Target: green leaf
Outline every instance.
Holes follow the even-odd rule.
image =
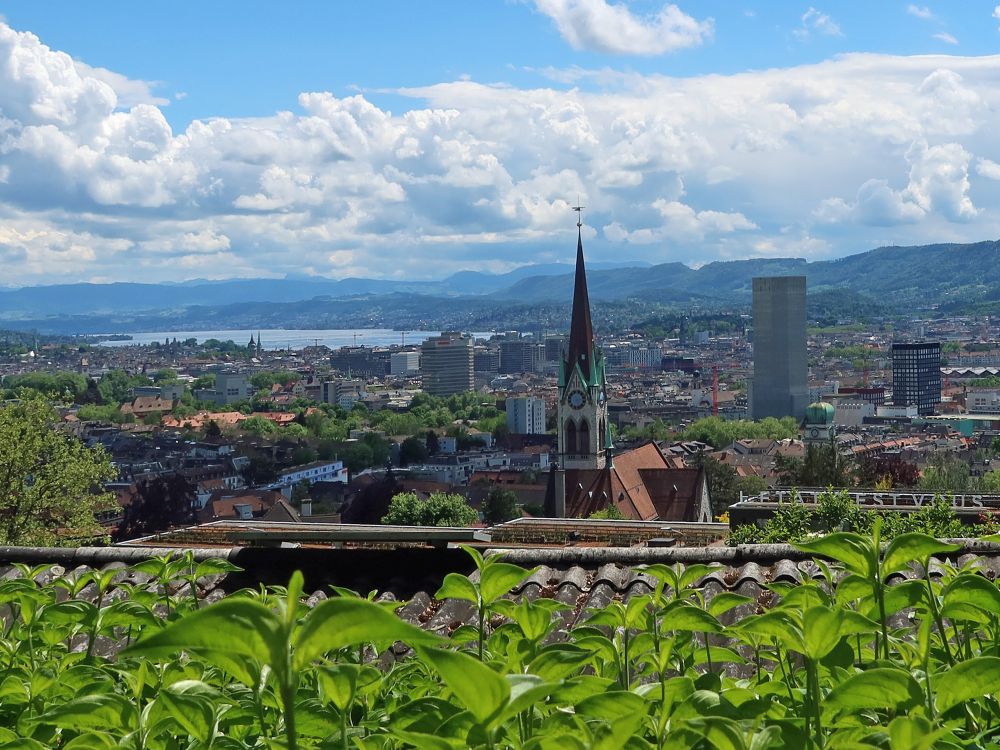
[[[932,723],[922,716],[899,716],[891,721],[889,725],[889,733],[892,750],[929,750],[934,747],[938,740],[949,733],[949,729],[945,727],[932,731]]]
[[[122,696],[114,694],[99,694],[83,696],[54,707],[34,719],[38,723],[53,725],[63,729],[74,730],[104,730],[124,734],[136,728],[138,721],[138,715],[133,705]]]
[[[694,730],[703,735],[713,748],[720,750],[745,750],[746,746],[743,739],[743,734],[736,722],[730,719],[721,717],[705,717],[698,719],[692,719],[685,722],[685,726]]]
[[[930,557],[934,555],[954,552],[960,549],[960,545],[948,544],[922,533],[905,533],[894,538],[888,547],[881,568],[882,577],[901,570],[913,561],[924,562]]]
[[[544,647],[528,666],[527,671],[543,679],[549,681],[562,679],[568,676],[590,660],[592,656],[592,652],[579,646],[565,643],[557,643]]]
[[[897,612],[915,605],[926,598],[926,582],[922,579],[915,579],[901,582],[895,585],[885,587],[884,600],[885,609],[887,613]]]
[[[452,599],[466,600],[478,605],[479,599],[479,594],[475,585],[468,577],[457,573],[448,573],[443,580],[442,585],[436,593],[435,598],[439,600]]]
[[[316,673],[317,679],[322,695],[334,705],[339,711],[343,712],[350,706],[354,699],[360,667],[359,665],[346,663],[332,666],[319,668]]]
[[[458,699],[480,723],[485,723],[494,715],[503,709],[510,697],[510,686],[506,680],[480,661],[464,653],[434,648],[417,647],[420,655],[435,668],[445,683]]]
[[[161,689],[156,699],[173,719],[187,732],[202,743],[208,743],[213,732],[216,707],[227,702],[219,692],[202,681],[194,680],[182,680]]]
[[[272,649],[280,630],[280,624],[274,613],[258,602],[243,598],[227,598],[215,604],[187,615],[169,624],[166,628],[143,639],[122,651],[122,657],[141,655],[169,655],[179,650],[198,650],[227,651],[253,658],[260,663],[267,663],[272,656]]]
[[[131,599],[126,599],[102,608],[100,615],[102,629],[121,626],[127,627],[143,628],[157,625],[160,621],[151,611],[141,604]]]
[[[782,741],[780,728],[772,725],[764,728],[759,732],[754,735],[748,750],[769,750],[772,748],[780,747]]]
[[[811,554],[825,556],[843,563],[850,570],[864,576],[870,576],[872,572],[870,568],[871,562],[871,541],[857,534],[849,532],[836,532],[805,543],[797,543],[792,546]]]
[[[489,604],[510,592],[510,590],[527,578],[534,572],[509,563],[490,562],[480,571],[480,590],[484,603]]]
[[[633,692],[621,690],[615,690],[589,696],[576,705],[576,713],[589,719],[599,719],[607,721],[611,721],[625,717],[643,717],[647,711],[649,704],[641,697]]]
[[[505,676],[511,689],[509,702],[504,708],[494,719],[492,724],[497,724],[533,706],[540,706],[560,685],[555,682],[546,682],[534,675],[525,675],[516,674]]]
[[[463,544],[459,546],[462,549],[473,558],[477,569],[482,569],[486,563],[482,554],[476,549],[468,545]]]
[[[744,596],[729,592],[721,592],[711,599],[707,608],[708,613],[716,617],[727,612],[736,607],[750,603],[754,601],[751,597]]]
[[[824,699],[824,710],[833,713],[841,711],[856,711],[862,709],[886,709],[921,700],[920,686],[908,672],[893,668],[875,668],[853,675],[837,685]]]
[[[39,615],[39,621],[63,625],[70,625],[89,626],[98,612],[97,607],[89,602],[73,599],[44,607]]]
[[[804,655],[815,660],[820,660],[830,652],[837,644],[841,637],[841,627],[844,619],[842,611],[823,606],[815,606],[806,611],[803,616],[803,642],[805,649]]]
[[[200,578],[204,576],[233,572],[238,572],[243,569],[226,560],[221,558],[211,558],[198,563],[193,574],[196,578]]]
[[[990,613],[1000,612],[1000,590],[997,586],[980,575],[972,573],[962,573],[957,576],[949,583],[944,592],[943,601],[945,605],[961,603],[971,605]]]
[[[21,738],[0,744],[0,750],[51,750],[46,746],[33,739],[27,738]]]
[[[852,602],[867,597],[873,596],[874,592],[871,579],[857,574],[850,574],[843,577],[836,585],[836,598],[838,602]]]
[[[939,712],[943,712],[966,701],[1000,693],[1000,657],[985,656],[971,659],[957,664],[936,676],[934,683],[936,696],[935,703]]]
[[[393,612],[379,605],[364,599],[335,598],[322,601],[306,615],[301,626],[292,638],[295,650],[293,667],[299,670],[323,653],[346,647],[372,643],[380,646],[389,645],[396,641],[405,641],[410,645],[439,643],[441,639],[435,635],[403,621]]]
[[[682,602],[678,602],[666,607],[661,620],[662,629],[669,631],[708,632],[717,633],[722,631],[722,626],[716,618],[701,608]]]
[[[944,619],[955,621],[973,622],[981,624],[986,624],[990,622],[990,615],[985,611],[977,606],[963,602],[953,602],[944,603],[939,612]]]
[[[801,651],[804,647],[802,640],[802,631],[791,619],[787,613],[779,610],[773,610],[762,615],[748,617],[731,628],[764,639],[773,639],[786,648],[793,648]]]

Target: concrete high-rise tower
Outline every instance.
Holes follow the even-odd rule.
[[[475,389],[473,362],[473,341],[471,336],[453,331],[444,331],[440,336],[428,338],[421,346],[420,371],[423,377],[423,390],[431,395],[446,396],[468,392]]]
[[[750,416],[754,419],[792,416],[798,421],[804,417],[808,400],[806,334],[806,278],[802,276],[784,277],[759,277],[753,279],[753,350],[754,370],[750,399]]]

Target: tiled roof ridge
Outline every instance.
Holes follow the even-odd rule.
[[[0,546],[0,561],[9,563],[20,562],[29,564],[48,563],[60,564],[65,567],[85,565],[93,567],[118,562],[129,564],[152,558],[165,556],[178,557],[187,552],[191,552],[195,561],[199,562],[209,559],[229,559],[234,558],[240,547],[188,548],[144,546],[72,547],[42,547]]]
[[[809,560],[817,555],[801,551],[790,544],[760,544],[752,545],[693,547],[630,547],[624,548],[602,547],[542,548],[493,549],[486,551],[486,556],[499,556],[505,561],[525,567],[545,565],[554,567],[611,563],[634,565],[649,563],[722,563],[732,566],[748,563],[773,562],[781,560]],[[937,555],[937,557],[956,557],[966,554],[1000,553],[1000,544],[972,538],[954,538],[941,540],[961,546],[955,553]]]

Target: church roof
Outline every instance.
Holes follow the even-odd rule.
[[[673,468],[653,441],[614,456],[612,464],[602,469],[566,469],[566,513],[568,517],[584,518],[613,504],[627,519],[642,520],[698,521],[701,491],[705,480],[703,469]]]
[[[590,383],[595,375],[593,368],[595,353],[594,338],[582,242],[581,230],[578,226],[578,240],[573,305],[565,371],[565,376],[568,381],[574,368],[578,363],[584,376]]]

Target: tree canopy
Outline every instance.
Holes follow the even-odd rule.
[[[50,403],[40,396],[23,393],[20,401],[0,406],[0,477],[4,478],[0,485],[0,544],[48,546],[60,544],[74,544],[100,535],[101,530],[94,513],[113,507],[112,495],[100,491],[101,484],[115,477],[115,471],[103,449],[91,449],[75,438],[53,428],[55,419]]]
[[[393,497],[387,513],[382,518],[383,524],[453,527],[469,526],[478,520],[478,515],[474,509],[469,506],[461,495],[440,493],[434,493],[426,500],[421,499],[414,493],[400,493]]]
[[[493,486],[483,501],[482,508],[484,521],[489,524],[502,523],[516,518],[520,515],[517,508],[517,495],[511,491],[498,486]]]
[[[738,420],[724,420],[719,417],[712,416],[695,421],[682,433],[683,440],[695,440],[707,443],[718,449],[724,448],[737,440],[748,439],[763,439],[778,440],[799,437],[799,427],[794,418],[790,417],[779,419],[768,417],[760,421]]]

